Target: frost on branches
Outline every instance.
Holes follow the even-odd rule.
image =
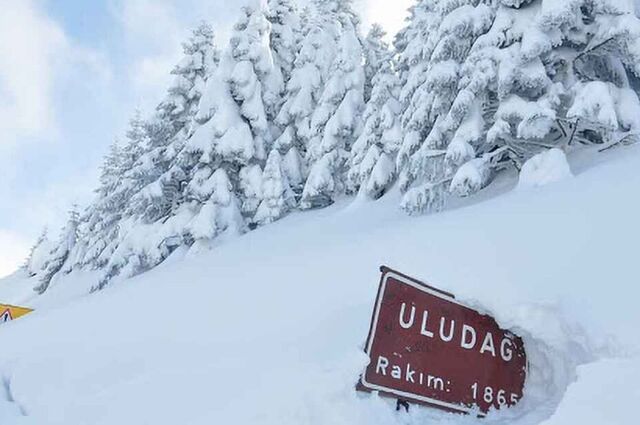
[[[69,217],[67,223],[63,229],[59,240],[55,247],[49,253],[48,257],[43,262],[41,270],[37,275],[39,283],[34,289],[38,293],[42,294],[48,289],[56,275],[60,272],[67,272],[71,270],[65,270],[65,266],[72,255],[74,249],[78,241],[79,214],[75,208],[69,212]]]
[[[318,104],[311,117],[310,128],[312,136],[309,141],[308,152],[310,171],[301,199],[301,208],[306,209],[324,207],[333,203],[346,189],[346,163],[350,149],[357,137],[360,130],[359,116],[363,108],[365,77],[362,57],[363,51],[358,34],[358,21],[354,16],[349,1],[327,2],[323,10],[324,15],[335,24],[336,39],[338,50],[328,73],[328,78]]]
[[[282,81],[286,84],[290,80],[294,67],[301,37],[302,25],[301,19],[295,2],[291,0],[269,0],[266,16],[271,25],[270,42],[273,53],[274,63],[282,77]]]
[[[391,52],[387,51],[386,57],[380,56],[381,64],[371,82],[372,90],[363,117],[364,124],[362,133],[353,146],[351,150],[349,165],[349,184],[352,192],[361,192],[369,199],[376,199],[382,196],[390,187],[394,183],[396,176],[395,160],[399,144],[402,139],[402,132],[400,120],[401,106],[399,101],[400,89],[400,81],[395,71]]]
[[[257,211],[255,219],[256,223],[263,225],[276,221],[292,210],[295,206],[295,197],[290,185],[283,166],[283,161],[278,151],[273,149],[268,159],[264,171],[261,190],[262,196],[262,200]]]
[[[49,255],[53,249],[52,243],[49,238],[47,229],[45,228],[31,249],[29,254],[22,268],[30,277],[35,277],[44,267]]]
[[[401,186],[404,191],[403,208],[412,214],[441,209],[450,191],[463,197],[472,194],[488,184],[496,171],[512,165],[519,169],[525,161],[545,149],[557,147],[566,150],[577,144],[599,144],[608,145],[634,140],[637,136],[640,113],[636,83],[639,73],[637,56],[640,52],[638,21],[628,3],[610,0],[526,1],[503,0],[487,2],[461,1],[428,1],[439,22],[423,84],[415,90],[404,117],[405,137],[399,160],[402,170]]]
[[[309,0],[301,11],[294,0],[266,0],[244,10],[222,52],[214,44],[214,31],[206,22],[197,27],[183,47],[184,55],[172,73],[174,78],[164,98],[150,116],[135,114],[123,141],[114,143],[104,160],[95,200],[82,212],[73,212],[59,239],[40,238],[24,268],[38,281],[38,292],[46,291],[58,274],[86,268],[101,270],[102,277],[94,289],[101,289],[117,278],[126,278],[153,268],[175,252],[188,254],[213,247],[225,239],[276,221],[295,211],[326,207],[347,194],[376,200],[397,186],[403,194],[402,208],[410,214],[441,210],[451,196],[469,196],[485,188],[503,168],[524,169],[523,181],[547,182],[567,173],[558,159],[581,145],[596,145],[601,150],[637,141],[640,131],[640,23],[629,0],[418,0],[409,11],[406,27],[395,36],[393,49],[386,43],[383,29],[375,24],[364,37],[352,0]]]
[[[158,106],[155,114],[147,123],[148,146],[143,158],[137,166],[139,174],[144,175],[147,184],[133,200],[133,214],[142,216],[147,223],[165,218],[173,212],[181,201],[180,185],[184,180],[184,174],[170,172],[177,155],[183,147],[191,129],[191,123],[196,113],[208,79],[216,68],[219,61],[219,53],[215,47],[213,29],[205,22],[193,31],[192,37],[183,45],[184,57],[172,72],[174,79],[164,100]]]
[[[297,53],[284,95],[284,103],[276,119],[277,124],[283,130],[276,142],[276,147],[285,158],[285,170],[297,198],[301,196],[308,174],[309,146],[310,140],[314,135],[311,125],[312,115],[318,106],[323,92],[324,82],[328,80],[330,67],[336,55],[336,43],[339,36],[340,28],[327,12],[328,2],[318,0],[313,3],[315,8],[307,9],[305,19],[301,19],[300,36]]]

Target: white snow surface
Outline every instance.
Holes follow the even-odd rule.
[[[627,147],[596,157],[581,155],[570,158],[576,177],[533,191],[509,191],[493,199],[430,216],[410,218],[397,209],[399,194],[393,192],[379,201],[355,204],[340,203],[321,211],[294,214],[274,224],[229,241],[205,253],[185,256],[180,251],[150,273],[116,284],[97,294],[87,295],[97,276],[75,273],[57,281],[43,297],[35,297],[31,291],[34,284],[19,273],[0,281],[0,301],[36,307],[36,312],[0,328],[0,424],[7,425],[273,424],[282,425],[404,425],[433,424],[598,425],[633,424],[638,420],[634,407],[639,400],[640,361],[637,254],[640,208],[640,147]],[[354,385],[367,360],[362,351],[383,263],[456,294],[462,300],[496,317],[500,324],[523,335],[531,366],[524,398],[516,408],[479,419],[414,407],[409,413],[396,412],[394,403],[374,395],[355,393]],[[483,193],[485,198],[496,195],[499,181]],[[514,186],[505,181],[502,189]]]
[[[573,177],[572,172],[565,153],[559,149],[555,148],[543,152],[529,159],[523,166],[519,178],[519,188],[525,188],[540,187],[566,179]]]

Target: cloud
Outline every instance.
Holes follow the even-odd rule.
[[[105,54],[82,45],[69,37],[63,28],[44,12],[43,3],[35,0],[0,0],[0,172],[2,176],[0,180],[0,274],[6,274],[8,268],[17,268],[26,253],[27,240],[33,238],[60,207],[87,180],[79,180],[81,160],[89,156],[81,147],[95,151],[97,146],[86,146],[90,134],[88,121],[97,119],[88,113],[110,90],[109,83],[112,77],[111,66]]]
[[[0,92],[0,154],[8,155],[17,143],[23,144],[28,140],[50,141],[60,136],[54,99],[56,87],[56,79],[68,72],[71,67],[86,69],[101,80],[110,78],[109,66],[104,56],[96,52],[72,43],[58,24],[46,16],[39,7],[39,3],[32,0],[0,0]]]
[[[178,15],[176,7],[177,2],[169,0],[122,0],[116,3],[119,17],[124,27],[129,43],[134,41],[141,46],[161,48],[165,47],[166,42],[174,40],[178,32],[181,32],[182,28],[178,20]]]
[[[11,6],[3,5],[0,15],[0,100],[0,131],[2,144],[15,144],[22,137],[36,137],[55,129],[55,115],[52,105],[53,76],[50,71],[60,59],[59,53],[67,49],[68,45],[63,32],[36,9],[33,2],[29,0],[15,1]]]
[[[187,27],[181,18],[180,8],[185,6],[181,2],[170,0],[113,0],[112,7],[117,22],[121,25],[125,44],[125,53],[128,57],[127,72],[134,99],[142,109],[149,109],[159,100],[170,80],[170,72],[180,56],[181,44],[187,33]]]
[[[127,51],[130,58],[128,70],[130,84],[138,106],[147,111],[159,101],[171,80],[170,72],[180,59],[182,52],[182,44],[199,22],[205,20],[212,24],[216,32],[217,42],[220,47],[224,46],[230,35],[232,27],[241,16],[241,6],[262,0],[111,0],[111,7],[117,20],[122,27]],[[303,4],[307,0],[300,0]]]
[[[7,276],[16,270],[19,265],[23,263],[29,252],[30,248],[28,241],[16,233],[0,230],[0,278]]]

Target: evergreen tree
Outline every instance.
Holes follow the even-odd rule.
[[[182,189],[188,176],[181,167],[174,167],[177,157],[183,148],[191,130],[191,123],[197,113],[198,107],[204,91],[206,82],[218,65],[220,56],[214,41],[215,37],[213,30],[209,24],[202,22],[193,32],[189,40],[183,44],[184,57],[172,72],[174,79],[165,98],[158,106],[155,114],[146,124],[146,130],[149,140],[149,146],[142,159],[136,166],[138,175],[143,179],[144,185],[133,201],[131,214],[143,217],[146,222],[154,222],[167,217],[183,202]]]
[[[50,242],[48,236],[48,230],[45,228],[40,235],[36,242],[32,247],[28,256],[23,266],[23,268],[30,277],[36,276],[42,269],[49,253],[51,252]]]
[[[207,199],[201,207],[198,214],[189,224],[188,229],[196,244],[204,245],[205,246],[214,238],[222,234],[230,232],[235,234],[242,228],[240,223],[243,222],[241,211],[235,194],[233,185],[229,178],[225,169],[219,167],[210,177],[206,179],[206,183],[209,194]],[[205,186],[200,185],[201,189]]]
[[[184,57],[173,70],[174,79],[168,90],[165,98],[157,107],[154,115],[146,121],[139,118],[134,119],[127,135],[129,142],[125,147],[119,171],[124,180],[109,196],[116,202],[109,202],[110,208],[116,206],[116,219],[111,221],[114,225],[101,226],[107,228],[109,242],[97,246],[106,246],[98,261],[104,272],[98,284],[94,289],[100,289],[108,284],[116,276],[128,277],[139,273],[162,262],[175,249],[183,243],[183,223],[177,224],[180,207],[185,203],[184,196],[187,174],[178,162],[178,156],[185,146],[207,82],[219,63],[219,54],[215,47],[213,29],[204,21],[195,29],[187,42],[183,44]],[[128,147],[136,147],[136,155],[130,157],[127,153]]]
[[[578,144],[598,144],[601,149],[638,140],[640,133],[640,24],[630,3],[613,0],[417,0],[405,27],[395,38],[395,55],[389,52],[381,28],[376,25],[363,40],[351,0],[315,0],[299,15],[291,0],[268,0],[265,7],[246,8],[223,55],[215,49],[213,31],[206,23],[197,28],[184,46],[184,57],[173,71],[174,81],[151,117],[144,120],[139,113],[131,120],[125,143],[114,143],[104,160],[96,199],[81,216],[74,209],[59,241],[52,249],[44,237],[37,241],[25,268],[41,280],[37,290],[44,293],[58,275],[85,266],[103,271],[97,290],[117,277],[126,278],[156,266],[179,248],[206,249],[225,237],[280,219],[295,208],[325,207],[347,192],[373,199],[380,197],[398,180],[403,196],[402,207],[411,214],[441,209],[450,195],[469,196],[486,186],[497,172],[507,167],[520,168],[529,158],[547,148],[569,149]]]
[[[311,126],[312,115],[318,106],[331,65],[336,55],[336,49],[340,28],[332,13],[328,15],[325,9],[329,2],[314,1],[313,6],[304,10],[301,21],[301,38],[299,50],[291,75],[286,87],[283,106],[277,117],[276,121],[284,131],[276,141],[275,146],[284,157],[285,172],[297,198],[301,197],[308,172],[307,160],[309,155],[308,148],[314,133]]]
[[[271,120],[278,106],[282,88],[281,76],[274,65],[270,43],[270,26],[263,9],[245,8],[243,17],[235,27],[229,49],[223,56],[219,69],[209,82],[196,117],[197,125],[181,154],[180,163],[189,164],[190,171],[189,182],[185,190],[187,202],[185,207],[194,216],[186,231],[193,241],[202,241],[201,245],[213,240],[222,233],[235,233],[244,231],[255,214],[261,199],[262,171],[266,149],[273,143]]]
[[[140,111],[136,111],[134,117],[130,120],[124,145],[114,142],[104,160],[101,170],[100,185],[96,192],[96,200],[88,207],[79,224],[87,236],[75,250],[82,250],[73,256],[77,262],[76,266],[81,267],[90,266],[94,268],[100,268],[106,265],[120,242],[121,236],[122,221],[128,216],[132,198],[144,187],[145,183],[136,168],[148,147],[147,123],[142,119]]]
[[[253,159],[239,171],[242,210],[246,217],[253,217],[262,198],[260,193],[262,166],[266,158],[266,153],[274,143],[272,124],[281,104],[281,96],[284,89],[283,75],[274,64],[271,42],[271,28],[264,9],[248,7],[244,9],[245,15],[235,27],[230,43],[231,47],[230,51],[234,64],[231,72],[228,77],[231,93],[238,105],[243,117],[249,124],[255,145]]]
[[[394,46],[398,57],[397,68],[403,88],[402,88],[400,100],[405,108],[409,105],[416,89],[422,85],[426,79],[428,66],[435,44],[435,37],[442,18],[437,9],[438,1],[419,0],[416,4],[409,9],[409,16],[406,20],[407,24],[395,37]]]
[[[400,82],[394,69],[391,54],[388,52],[386,61],[373,79],[373,88],[371,98],[366,107],[364,114],[364,125],[363,132],[353,146],[349,163],[349,181],[352,192],[361,191],[367,198],[376,199],[384,194],[395,180],[396,176],[395,160],[398,148],[402,140],[402,131],[400,119],[401,107],[399,100]]]
[[[301,39],[301,20],[294,2],[290,0],[269,0],[268,5],[267,18],[271,25],[270,45],[272,50],[275,67],[281,75],[283,83],[286,85],[290,79],[292,74]]]
[[[294,185],[296,193],[300,194],[304,183],[303,166],[300,155],[295,145],[295,136],[292,132],[293,128],[287,125],[282,132],[277,120],[284,106],[286,89],[292,77],[302,38],[302,19],[295,6],[291,0],[269,0],[267,18],[271,24],[271,31],[270,44],[274,59],[275,71],[281,75],[283,84],[276,116],[270,118],[270,123],[274,127],[273,134],[278,136],[272,146],[269,158],[278,157],[280,162],[287,181]],[[266,171],[261,178],[261,186],[265,187],[271,178]],[[268,202],[270,194],[261,193],[261,204]],[[285,155],[284,162],[281,156],[281,151]],[[258,215],[254,220],[259,224]]]
[[[633,40],[637,40],[637,18],[619,2],[583,0],[549,3],[534,0],[530,2],[495,1],[483,3],[472,1],[436,1],[429,3],[440,25],[433,33],[434,48],[430,55],[425,82],[416,89],[404,117],[405,137],[398,161],[402,168],[403,208],[410,213],[441,209],[449,191],[466,197],[487,185],[495,171],[512,164],[519,168],[522,163],[542,149],[568,146],[576,142],[601,143],[608,139],[615,143],[628,138],[637,126],[627,113],[610,113],[617,108],[606,108],[600,97],[579,96],[586,86],[593,90],[607,86],[609,106],[624,103],[627,110],[638,108],[637,95],[629,81],[636,79]],[[607,110],[609,118],[601,120],[592,112]],[[518,22],[527,18],[533,23],[525,29]],[[604,42],[608,47],[598,47]]]
[[[193,30],[192,34],[188,41],[183,44],[183,58],[175,67],[172,72],[174,80],[170,87],[164,100],[157,106],[158,117],[168,119],[171,123],[173,129],[172,133],[177,133],[190,124],[204,90],[206,81],[215,69],[219,61],[219,54],[215,45],[215,35],[212,27],[206,22],[201,22],[199,26]]]
[[[301,24],[301,32],[300,50],[294,62],[293,68],[285,90],[284,103],[276,119],[277,123],[284,129],[275,143],[275,148],[288,157],[296,160],[288,162],[286,172],[296,193],[301,195],[306,175],[306,166],[303,161],[307,153],[307,147],[310,134],[310,118],[319,100],[325,71],[323,60],[326,54],[325,52],[331,44],[331,39],[323,27],[317,15],[306,9],[306,17]]]
[[[218,229],[231,229],[235,232],[244,231],[245,225],[241,210],[243,197],[240,188],[240,170],[258,161],[256,157],[256,147],[250,127],[241,114],[239,107],[232,96],[226,75],[234,68],[230,55],[225,55],[217,72],[209,81],[202,100],[197,125],[192,136],[188,140],[179,158],[179,163],[188,164],[190,170],[185,192],[186,203],[183,207],[193,214],[193,223],[218,222],[217,226],[209,227],[210,233],[203,232],[203,225],[197,230],[190,230],[188,225],[186,231],[192,240],[201,239],[214,240],[219,234]],[[229,202],[223,202],[233,208],[238,208],[235,212],[216,219],[211,218],[214,208],[202,209],[215,196],[221,199],[229,197]],[[219,223],[226,218],[231,218],[233,222]],[[216,195],[216,189],[223,191]]]
[[[79,214],[75,206],[69,213],[69,217],[66,225],[62,230],[60,239],[55,248],[49,253],[48,258],[44,264],[42,271],[39,275],[40,284],[33,289],[40,294],[46,292],[55,276],[63,269],[68,259],[78,240],[78,236]]]
[[[388,45],[384,40],[386,33],[381,25],[375,23],[370,30],[366,38],[363,43],[363,50],[365,58],[365,78],[364,101],[369,102],[373,88],[373,80],[381,68],[389,59],[390,50]]]
[[[490,28],[494,16],[492,8],[488,5],[471,0],[450,1],[442,0],[431,2],[422,9],[430,14],[431,21],[439,23],[437,30],[428,34],[425,47],[429,51],[425,77],[414,78],[415,71],[411,71],[403,96],[407,95],[407,86],[411,89],[415,83],[424,80],[413,92],[403,119],[405,138],[398,157],[399,167],[402,171],[401,180],[401,188],[407,192],[403,201],[403,208],[410,213],[416,213],[443,208],[448,183],[446,178],[447,168],[445,163],[446,141],[438,130],[457,94],[460,76],[459,71],[476,39]]]
[[[111,254],[112,250],[106,248],[117,241],[117,224],[120,219],[125,208],[125,202],[126,192],[119,190],[122,180],[123,170],[125,160],[122,147],[116,140],[111,146],[101,168],[100,183],[97,193],[97,199],[89,208],[87,222],[87,250],[79,265],[86,265],[90,264],[97,268],[105,264],[107,256]],[[139,146],[131,140],[129,149]]]
[[[271,42],[271,26],[265,10],[257,7],[245,7],[243,17],[235,26],[230,42],[230,52],[235,62],[234,68],[229,77],[229,81],[234,98],[239,104],[244,117],[248,120],[256,137],[262,139],[261,143],[269,144],[273,141],[269,125],[274,120],[281,103],[281,96],[284,89],[284,83],[282,73],[275,65]]]
[[[278,151],[274,149],[269,156],[264,170],[262,184],[262,201],[257,211],[254,221],[258,224],[263,225],[276,221],[285,215],[295,207],[295,197],[289,183],[288,178],[284,170],[282,158]]]
[[[132,205],[129,201],[145,187],[151,180],[150,171],[153,167],[153,163],[149,162],[149,158],[148,153],[152,148],[149,131],[149,123],[142,116],[141,111],[136,111],[135,116],[130,120],[128,129],[126,133],[126,142],[122,151],[122,160],[120,166],[122,174],[122,179],[119,185],[114,191],[126,201],[124,213],[131,214],[131,209]]]
[[[346,172],[345,165],[349,151],[360,130],[359,115],[364,107],[364,74],[362,46],[358,36],[358,22],[350,7],[350,1],[336,1],[324,6],[323,13],[340,25],[338,36],[338,51],[329,72],[329,76],[318,104],[311,118],[311,128],[313,135],[309,142],[308,158],[311,165],[309,176],[306,182],[301,201],[301,207],[305,209],[323,207],[331,204],[346,188]]]

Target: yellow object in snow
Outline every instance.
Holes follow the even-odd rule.
[[[33,310],[28,308],[20,307],[13,306],[9,305],[0,304],[0,325],[7,322],[14,320],[27,314],[32,312]]]

